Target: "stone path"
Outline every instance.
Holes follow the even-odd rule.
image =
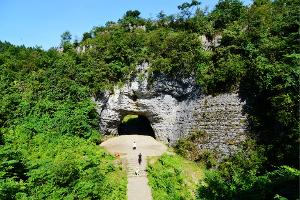
[[[107,140],[100,145],[108,150],[111,154],[120,153],[122,158],[126,160],[128,183],[127,190],[128,200],[152,200],[151,190],[148,184],[147,174],[146,169],[147,165],[147,161],[146,157],[151,156],[159,156],[163,154],[167,149],[165,145],[157,141],[153,138],[149,136],[139,135],[124,135],[116,137]],[[140,166],[138,163],[138,155],[140,152],[142,155],[142,162]],[[134,141],[136,142],[137,146],[137,150],[132,150],[132,146]],[[139,175],[134,175],[137,168],[139,169]]]

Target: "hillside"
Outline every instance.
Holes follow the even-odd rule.
[[[178,13],[169,16],[162,12],[154,19],[143,19],[137,10],[129,10],[116,22],[107,22],[105,26],[95,27],[90,31],[83,34],[82,41],[72,41],[70,31],[62,34],[60,48],[52,48],[46,51],[40,48],[29,48],[13,45],[8,42],[0,41],[0,199],[126,199],[126,174],[120,163],[116,162],[114,157],[99,146],[103,139],[103,134],[99,130],[100,119],[93,99],[118,86],[122,86],[134,77],[139,76],[136,66],[149,62],[147,81],[151,82],[162,74],[172,80],[193,77],[202,94],[214,96],[235,92],[244,103],[243,111],[247,118],[247,131],[252,138],[240,145],[238,152],[219,161],[211,151],[200,151],[197,145],[201,138],[201,132],[179,140],[174,146],[175,152],[195,163],[186,166],[206,165],[206,174],[194,176],[199,179],[194,199],[295,199],[299,197],[299,103],[300,99],[299,88],[300,73],[299,16],[300,5],[298,0],[256,0],[247,7],[237,0],[220,0],[212,11],[202,10],[196,0],[179,5]],[[178,167],[180,162],[189,162],[177,157],[165,156],[149,166],[151,176],[150,181],[156,199],[171,191],[175,191],[171,183],[176,181],[176,186],[186,188],[186,172]],[[189,199],[190,193],[175,193],[173,199]],[[163,183],[157,175],[165,176],[163,169],[168,171],[173,175]]]

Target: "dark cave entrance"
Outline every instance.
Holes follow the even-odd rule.
[[[152,137],[155,138],[155,134],[152,128],[149,120],[145,116],[141,115],[127,115],[122,119],[122,123],[119,125],[118,130],[118,134],[121,135],[135,135],[133,134],[140,135],[147,135]]]

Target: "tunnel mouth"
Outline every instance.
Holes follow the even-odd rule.
[[[130,115],[127,115],[123,118],[121,123],[118,128],[118,134],[121,135],[146,135],[155,138],[155,134],[151,126],[151,124],[147,117],[142,115],[132,114],[128,114]]]

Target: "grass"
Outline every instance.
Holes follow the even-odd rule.
[[[131,114],[127,115],[123,118],[122,123],[125,123],[133,119],[137,119],[138,117],[138,115],[134,115]]]
[[[154,200],[166,200],[171,199],[190,200],[196,198],[196,192],[197,186],[200,180],[204,178],[204,167],[193,162],[187,160],[182,157],[177,155],[163,154],[160,158],[156,157],[152,157],[148,159],[148,174],[149,184],[152,189],[152,195]]]

